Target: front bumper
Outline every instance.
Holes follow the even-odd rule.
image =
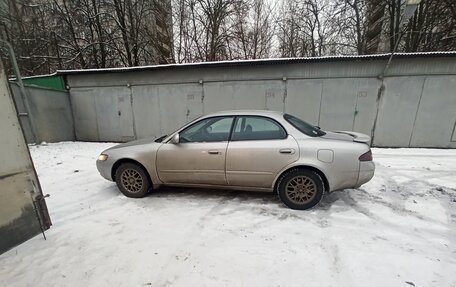
[[[358,180],[356,186],[356,188],[366,183],[372,179],[374,175],[375,171],[375,165],[373,161],[368,161],[364,162],[360,162],[360,166]]]
[[[97,160],[96,163],[97,168],[101,176],[110,181],[113,181],[111,174],[112,167],[112,163],[110,163],[109,158],[107,160],[103,161]]]

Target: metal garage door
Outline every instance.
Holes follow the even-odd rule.
[[[2,135],[0,138],[0,198],[0,253],[1,253],[23,242],[49,228],[51,224],[45,203],[34,167],[25,140],[17,115],[15,106],[8,88],[6,79],[1,62],[0,64],[0,131]]]
[[[75,131],[77,140],[98,141],[107,141],[122,142],[131,140],[135,138],[133,123],[131,91],[128,87],[91,87],[89,88],[73,88],[71,91],[71,99],[74,117]]]

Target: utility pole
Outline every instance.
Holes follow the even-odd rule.
[[[382,80],[386,72],[390,65],[394,55],[405,32],[403,28],[414,14],[419,5],[421,1],[422,0],[406,0],[406,5],[400,23],[399,31],[400,29],[400,34],[397,39],[393,50],[383,71],[379,76]]]
[[[400,34],[397,39],[393,50],[390,55],[386,64],[382,72],[378,77],[381,81],[381,84],[378,90],[376,103],[377,107],[376,114],[371,132],[371,144],[375,143],[374,142],[375,132],[378,118],[379,110],[381,106],[381,102],[383,94],[385,89],[384,80],[385,75],[392,61],[394,54],[395,54],[401,40],[406,31],[403,30],[403,28],[414,14],[421,2],[421,0],[405,0],[405,8],[401,19],[399,28]]]

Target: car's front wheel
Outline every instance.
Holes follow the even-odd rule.
[[[119,166],[116,171],[115,176],[116,183],[119,189],[124,195],[128,197],[139,198],[144,196],[148,191],[150,187],[150,183],[145,170],[140,166],[136,164],[132,163],[124,163]]]
[[[322,198],[324,191],[324,186],[323,181],[319,174],[311,170],[301,169],[292,169],[280,177],[277,187],[278,195],[282,202],[291,209],[304,210],[312,207],[319,203]]]

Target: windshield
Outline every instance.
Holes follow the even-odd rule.
[[[288,114],[284,114],[284,119],[297,129],[306,135],[313,137],[317,137],[325,135],[326,133],[321,130],[321,129],[306,122],[294,116]]]

